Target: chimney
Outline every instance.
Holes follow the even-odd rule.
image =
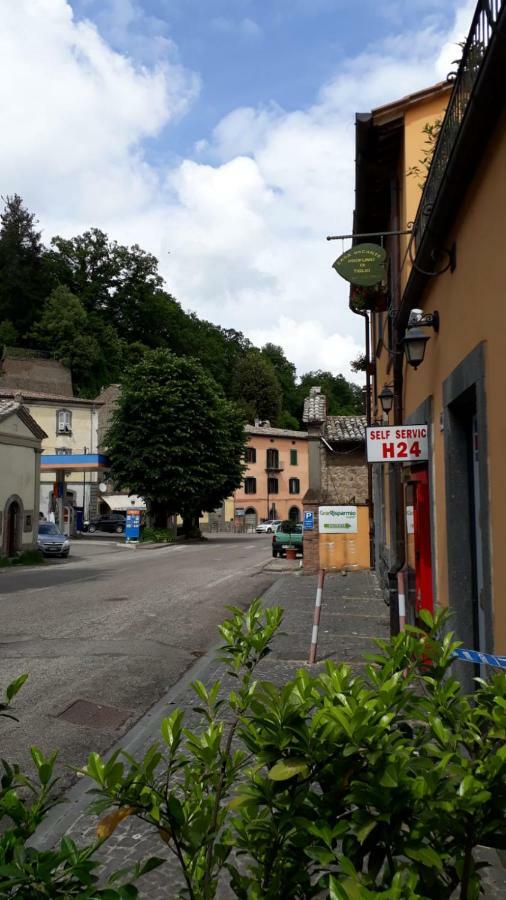
[[[321,392],[321,386],[315,386],[310,389],[309,396],[304,400],[303,421],[309,425],[321,425],[325,422],[326,414],[326,397]]]

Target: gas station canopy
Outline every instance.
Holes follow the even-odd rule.
[[[68,472],[93,471],[98,471],[110,468],[110,463],[108,457],[102,454],[94,454],[90,453],[82,454],[49,454],[43,453],[41,456],[41,471],[49,471],[53,472],[57,470]]]

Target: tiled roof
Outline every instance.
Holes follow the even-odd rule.
[[[21,396],[24,401],[39,401],[56,402],[64,404],[67,406],[78,405],[82,405],[95,406],[102,405],[102,401],[75,397],[70,397],[67,395],[62,395],[16,388],[6,388],[0,387],[0,399],[13,398]]]
[[[10,400],[0,400],[0,421],[13,414],[17,415],[21,420],[32,432],[34,436],[40,440],[47,438],[47,435],[35,420],[29,413],[26,408],[16,401]]]
[[[327,416],[325,420],[324,435],[330,442],[360,442],[365,441],[367,421],[365,416]]]
[[[303,431],[290,430],[268,426],[245,425],[245,430],[248,434],[257,435],[263,435],[275,437],[283,437],[304,439],[308,437],[307,432]]]

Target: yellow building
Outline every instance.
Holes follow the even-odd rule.
[[[373,473],[376,568],[391,604],[393,630],[399,626],[399,615],[415,622],[420,610],[449,605],[454,614],[452,625],[466,648],[506,655],[506,556],[500,551],[506,540],[505,509],[504,447],[506,442],[504,343],[506,335],[506,305],[504,301],[504,234],[506,230],[506,110],[504,84],[506,65],[506,3],[493,6],[491,27],[483,30],[482,13],[478,7],[454,82],[425,90],[357,119],[356,209],[354,227],[357,242],[382,240],[357,236],[382,231],[389,262],[387,291],[351,292],[351,308],[365,317],[369,338],[370,419],[385,426],[427,425],[428,439],[427,457],[374,464]],[[428,174],[422,166],[417,176],[408,173],[423,158],[428,126],[440,117],[443,121]],[[460,675],[468,686],[477,669],[462,663]]]
[[[69,369],[54,360],[16,353],[13,357],[4,355],[0,380],[0,400],[16,400],[22,403],[45,434],[42,447],[39,508],[35,513],[47,515],[53,512],[62,519],[62,525],[69,534],[76,525],[77,512],[85,518],[96,513],[100,470],[105,468],[105,457],[99,456],[97,442],[99,401],[74,397]],[[58,482],[65,487],[56,488]]]

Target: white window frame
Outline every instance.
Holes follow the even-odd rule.
[[[62,408],[57,411],[56,416],[56,434],[72,434],[72,413],[69,409]]]

